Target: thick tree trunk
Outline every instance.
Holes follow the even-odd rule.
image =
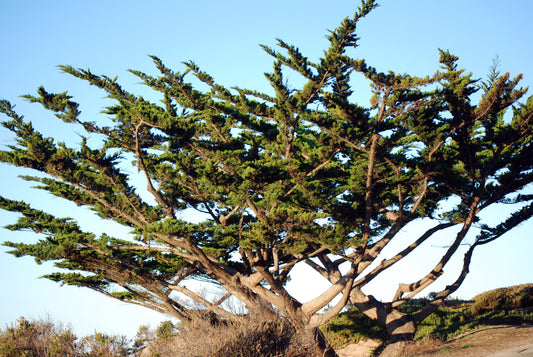
[[[387,316],[386,327],[387,331],[390,335],[390,339],[385,348],[379,356],[382,357],[393,357],[400,356],[403,350],[409,342],[413,340],[416,330],[416,324],[409,315],[403,314],[393,309]]]
[[[396,357],[401,356],[401,355],[405,349],[405,348],[408,343],[407,341],[402,341],[392,342],[391,340],[391,342],[387,344],[385,348],[379,355],[379,357]]]
[[[351,303],[359,309],[360,311],[380,325],[385,327],[390,337],[390,339],[385,349],[381,352],[380,357],[394,357],[399,356],[402,350],[408,342],[413,340],[417,324],[410,316],[393,309],[388,305],[380,302],[370,295],[367,296],[358,289],[354,289],[351,294]]]
[[[306,330],[307,338],[314,340],[314,357],[339,357],[335,351],[331,346],[322,332],[319,328],[315,328]]]

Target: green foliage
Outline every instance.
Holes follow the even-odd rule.
[[[31,322],[21,317],[15,326],[8,327],[4,330],[0,330],[0,355],[7,357],[30,356],[74,356],[76,352],[79,348],[76,342],[77,339],[69,329],[54,326],[52,322],[48,321],[39,321]]]
[[[172,337],[175,333],[175,328],[172,323],[173,322],[166,320],[168,321],[163,321],[157,329],[156,334],[156,336],[160,339],[168,339]]]
[[[474,297],[471,301],[453,300],[445,300],[437,310],[420,323],[415,336],[415,340],[425,340],[429,338],[440,340],[445,340],[486,325],[512,325],[533,324],[533,284],[525,284],[515,286],[490,290]],[[362,339],[372,339],[383,342],[387,341],[388,336],[385,330],[360,312],[356,307],[337,316],[322,328],[333,346],[341,346],[352,343],[356,343]],[[412,299],[399,307],[399,311],[409,314],[418,311],[429,303],[431,299]]]
[[[91,357],[123,356],[127,356],[131,354],[131,349],[129,345],[129,341],[125,336],[112,335],[96,332],[94,334],[83,338],[83,343],[88,352],[86,352],[84,356]]]
[[[464,332],[469,331],[481,326],[505,324],[512,325],[529,324],[533,323],[533,284],[524,284],[516,286],[491,290],[474,297],[472,301],[464,302],[460,302],[456,306],[452,301],[448,301],[435,312],[424,320],[417,329],[416,339],[423,339],[431,336],[440,339],[447,339]]]
[[[357,308],[353,308],[340,314],[331,320],[328,324],[323,326],[322,328],[328,340],[334,347],[338,347],[353,343],[357,343],[362,340],[369,339],[373,339],[382,342],[387,341],[387,333],[384,328],[376,324],[376,322],[363,314]]]
[[[0,162],[36,171],[36,175],[22,177],[50,194],[90,209],[103,225],[111,219],[131,232],[120,238],[82,230],[73,219],[57,217],[16,200],[0,197],[0,209],[18,213],[18,222],[5,227],[14,231],[32,231],[39,235],[37,243],[5,242],[16,257],[31,255],[39,262],[52,260],[59,271],[44,277],[60,283],[87,287],[111,297],[170,314],[188,323],[208,310],[231,322],[241,316],[227,312],[221,304],[231,295],[241,300],[249,310],[264,308],[283,312],[300,331],[325,304],[319,299],[303,305],[285,289],[293,268],[307,263],[345,294],[344,304],[358,303],[347,298],[441,230],[456,226],[458,232],[440,262],[427,276],[400,292],[396,302],[408,299],[437,278],[460,246],[468,241],[467,234],[476,223],[482,229],[467,254],[462,273],[450,289],[436,295],[436,301],[452,293],[463,282],[474,247],[493,241],[533,216],[533,196],[524,193],[533,181],[533,100],[519,84],[521,79],[493,69],[485,86],[459,66],[459,58],[447,50],[439,50],[441,70],[423,77],[379,71],[364,60],[348,56],[358,45],[357,24],[377,6],[376,0],[363,0],[354,15],[343,20],[327,37],[328,45],[320,58],[311,61],[295,46],[278,39],[278,48],[262,47],[274,60],[272,72],[265,75],[272,88],[269,93],[235,87],[226,88],[192,62],[184,62],[182,71],[174,71],[153,55],[152,60],[158,72],[155,76],[136,70],[130,71],[162,100],[154,103],[123,88],[115,78],[68,66],[59,66],[62,71],[102,90],[112,103],[103,109],[104,116],[88,119],[81,115],[76,102],[67,92],[51,93],[42,87],[25,99],[55,113],[58,119],[83,128],[81,143],[73,148],[43,135],[6,100],[0,101],[4,129],[10,131],[15,143],[0,151]],[[357,277],[408,224],[432,220],[435,224],[401,254],[377,264],[372,274]],[[214,302],[189,288],[191,279],[215,283],[229,295]],[[514,213],[498,221],[484,222],[479,213],[497,204],[510,204]],[[373,94],[371,103],[360,103],[351,85],[357,73],[365,77]],[[300,76],[304,84],[295,90],[287,81],[287,72]],[[370,303],[379,311],[390,311],[390,305],[375,300]],[[322,295],[331,301],[335,295]]]
[[[473,316],[477,316],[491,310],[509,310],[527,308],[533,308],[533,284],[525,284],[510,287],[497,289],[488,291],[474,297],[473,299],[474,303],[468,308],[468,315]]]

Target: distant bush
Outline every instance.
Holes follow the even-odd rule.
[[[471,316],[476,316],[489,310],[505,310],[518,309],[530,307],[533,307],[533,284],[524,284],[522,285],[512,286],[510,287],[491,290],[478,295],[473,298],[474,302],[468,309],[467,313]]]
[[[456,306],[443,306],[438,308],[438,310],[426,318],[419,326],[416,334],[415,339],[419,340],[429,338],[447,339],[455,336],[461,333],[472,330],[478,327],[487,325],[526,324],[533,324],[533,284],[524,284],[521,285],[491,290],[475,296],[472,301]]]
[[[12,357],[25,356],[29,357],[68,356],[75,356],[79,355],[81,345],[76,342],[77,338],[70,329],[55,325],[49,320],[28,321],[24,318],[20,317],[15,325],[10,326],[5,329],[0,329],[0,356],[5,357]]]
[[[0,330],[0,357],[75,357],[119,357],[132,356],[136,352],[135,348],[129,346],[130,342],[124,336],[114,336],[98,333],[79,339],[70,329],[55,323],[48,319],[33,320],[29,321],[22,317],[20,317],[15,324]]]
[[[83,338],[82,340],[83,348],[85,352],[84,356],[89,357],[110,357],[129,356],[135,352],[130,346],[130,341],[125,336],[109,335],[97,332],[94,334]]]

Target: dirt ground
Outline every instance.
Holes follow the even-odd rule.
[[[437,344],[427,352],[407,354],[413,356],[434,356],[457,357],[520,356],[533,356],[531,349],[533,342],[533,326],[528,325],[522,326],[490,326],[466,333],[438,345]]]
[[[533,357],[533,326],[529,325],[522,326],[491,326],[465,333],[445,342],[435,341],[413,344],[406,352],[403,356],[422,357],[490,357]],[[376,343],[365,342],[364,344],[356,345],[350,345],[337,351],[340,357],[360,357],[369,356],[372,349],[376,347]]]

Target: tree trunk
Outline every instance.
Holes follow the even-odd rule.
[[[416,324],[409,315],[403,314],[393,309],[387,316],[386,329],[390,336],[390,339],[385,348],[379,355],[381,357],[393,357],[400,356],[407,344],[413,340],[416,330]]]
[[[384,349],[379,356],[382,357],[395,357],[400,355],[403,349],[408,342],[413,340],[417,324],[410,315],[404,314],[392,308],[388,305],[380,302],[371,295],[366,295],[358,289],[354,289],[351,293],[351,303],[359,309],[360,311],[380,325],[385,327],[390,337],[389,341]]]
[[[310,329],[306,331],[307,337],[314,342],[314,357],[339,357],[335,351],[331,346],[329,342],[324,335],[321,330],[317,327],[317,328]]]

